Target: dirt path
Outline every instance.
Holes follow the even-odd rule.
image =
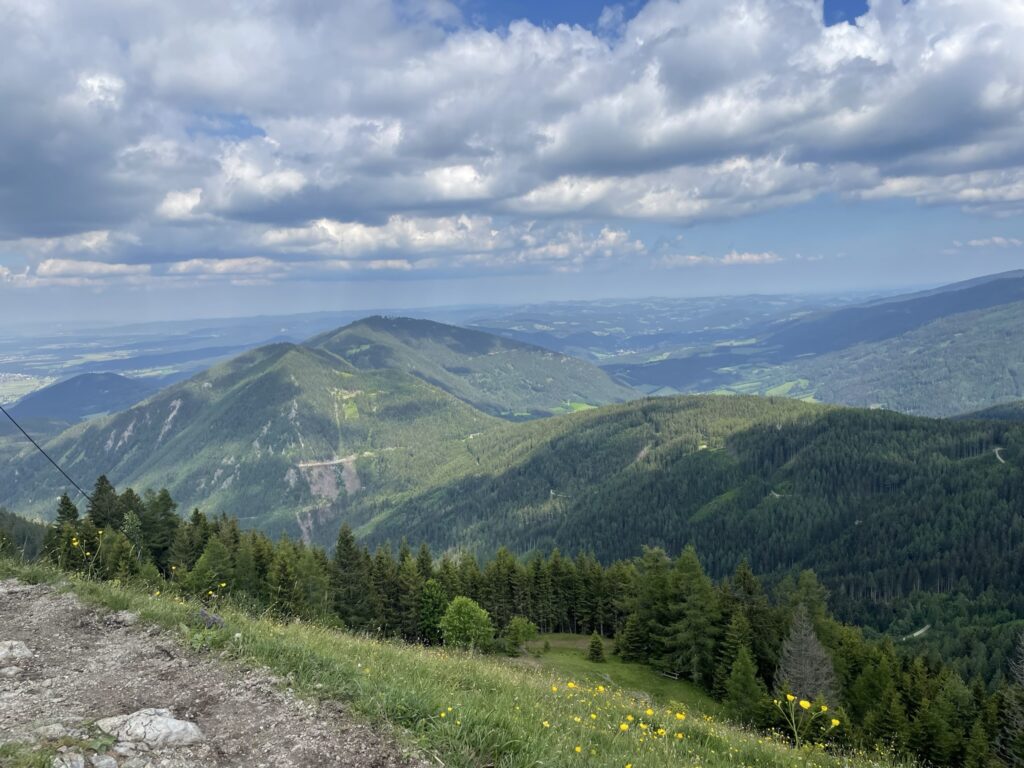
[[[198,745],[137,752],[123,746],[107,752],[120,768],[196,768],[236,766],[313,768],[340,766],[392,768],[423,765],[373,729],[346,715],[340,705],[307,703],[282,690],[267,672],[183,649],[172,635],[84,605],[76,597],[45,586],[31,586],[13,581],[0,581],[0,641],[23,641],[33,656],[0,662],[0,667],[16,666],[18,671],[0,675],[0,742],[38,743],[38,728],[57,725],[84,732],[99,719],[154,708],[169,709],[174,717],[196,723],[206,739]]]
[[[1005,459],[1001,455],[1003,448],[999,447],[994,449],[995,456],[1002,465],[1006,463]]]

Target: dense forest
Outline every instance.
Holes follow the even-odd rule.
[[[1018,647],[1018,666],[1008,665],[999,684],[989,687],[980,679],[967,680],[933,655],[913,655],[889,640],[878,641],[831,617],[826,590],[811,570],[778,580],[768,591],[745,560],[718,582],[708,576],[692,546],[673,558],[660,548],[644,548],[640,556],[603,565],[592,555],[536,554],[523,562],[503,548],[482,565],[469,554],[434,557],[426,543],[414,550],[403,542],[397,553],[382,544],[373,553],[358,544],[349,527],[341,528],[333,554],[286,539],[274,542],[261,532],[242,531],[234,518],[209,519],[197,509],[183,521],[169,493],[118,491],[104,478],[98,479],[84,516],[66,495],[60,499],[55,522],[45,532],[45,555],[63,567],[99,578],[140,579],[156,590],[174,589],[216,606],[220,600],[418,643],[434,644],[450,639],[453,612],[482,607],[485,632],[476,632],[474,645],[515,652],[523,639],[538,630],[615,636],[619,656],[695,682],[720,698],[733,719],[760,728],[783,727],[786,711],[828,713],[813,738],[859,747],[889,749],[937,766],[1017,766],[1024,757],[1024,648]]]

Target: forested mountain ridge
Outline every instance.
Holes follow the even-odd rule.
[[[752,328],[746,341],[685,350],[644,362],[607,364],[606,370],[620,380],[649,391],[668,387],[680,391],[778,395],[865,407],[877,406],[919,415],[951,416],[1024,396],[1024,273],[1018,270],[928,291],[818,312],[773,326]]]
[[[326,351],[284,343],[256,349],[162,392],[123,413],[75,426],[47,444],[47,449],[73,477],[107,474],[113,481],[171,490],[184,506],[226,513],[270,532],[309,535],[310,530],[331,517],[354,496],[385,481],[391,487],[429,476],[432,465],[448,450],[457,450],[467,436],[501,423],[411,375],[396,371],[360,371]],[[26,448],[14,462],[14,472],[0,475],[0,499],[20,512],[46,514],[65,483],[43,457]]]
[[[627,398],[630,394],[593,365],[529,345],[429,321],[375,317],[311,339],[307,344],[277,343],[253,350],[165,390],[125,412],[73,427],[52,440],[47,448],[73,477],[108,475],[114,482],[144,487],[167,487],[186,506],[227,513],[265,531],[305,537],[332,536],[347,505],[359,496],[411,490],[431,481],[435,470],[465,448],[467,439],[502,423],[490,415],[506,404],[507,416],[520,418]],[[0,500],[24,514],[47,515],[53,496],[65,489],[65,482],[44,459],[27,448],[11,460],[16,470],[0,478]]]
[[[399,499],[367,499],[352,508],[352,521],[369,541],[425,540],[437,549],[464,548],[488,553],[503,545],[520,552],[558,547],[570,552],[591,551],[604,561],[634,556],[643,545],[661,546],[671,553],[694,543],[712,575],[724,575],[745,557],[757,572],[780,575],[793,569],[814,568],[844,613],[883,626],[896,618],[886,606],[917,592],[978,594],[991,587],[1008,592],[1024,589],[1024,427],[1012,423],[936,420],[887,412],[828,407],[778,398],[688,396],[648,399],[557,419],[494,430],[473,441],[469,456],[459,456],[447,471],[453,480]]]
[[[415,376],[490,414],[507,418],[531,418],[569,411],[575,407],[599,405],[628,400],[637,395],[634,391],[615,382],[602,371],[587,362],[533,345],[474,330],[418,319],[374,316],[313,338],[305,346],[335,354],[360,370],[399,370]]]

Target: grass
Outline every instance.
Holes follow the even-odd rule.
[[[113,609],[136,611],[144,621],[179,631],[192,647],[209,648],[267,668],[289,680],[301,697],[339,699],[375,724],[393,729],[397,736],[450,767],[628,766],[652,768],[695,764],[712,768],[808,768],[866,768],[891,764],[866,757],[835,757],[816,749],[796,751],[776,740],[730,726],[696,709],[700,698],[682,688],[659,689],[650,702],[623,688],[652,682],[627,665],[608,664],[614,684],[603,683],[568,669],[566,659],[552,652],[552,668],[531,670],[505,660],[440,649],[421,648],[354,635],[304,623],[281,623],[268,616],[254,617],[226,605],[215,607],[225,626],[207,630],[198,623],[198,605],[167,595],[155,596],[137,588],[73,579],[64,583],[85,601]],[[30,581],[55,580],[60,574],[41,566],[23,566],[0,562],[0,576],[13,574]],[[667,704],[677,695],[692,705]]]
[[[624,662],[612,654],[614,643],[605,639],[605,663],[591,662],[586,656],[590,638],[586,636],[567,634],[545,634],[527,645],[528,650],[539,655],[534,658],[523,658],[525,664],[534,663],[556,675],[603,684],[634,693],[638,699],[646,697],[657,704],[681,707],[689,711],[718,716],[722,713],[720,705],[698,687],[685,680],[676,680],[659,674],[649,667],[640,664]],[[542,651],[546,641],[550,650]]]

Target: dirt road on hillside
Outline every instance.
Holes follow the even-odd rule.
[[[348,766],[394,768],[425,765],[373,729],[348,715],[340,705],[307,703],[296,698],[265,671],[246,669],[236,663],[184,649],[172,634],[139,624],[132,614],[112,614],[84,605],[74,596],[43,585],[33,586],[13,581],[0,581],[0,742],[54,746],[58,739],[90,741],[98,734],[97,720],[122,716],[109,727],[114,732],[91,749],[73,746],[59,756],[60,766],[99,766],[107,768],[223,768],[229,766],[296,768]],[[144,715],[146,728],[132,735],[129,725],[119,725],[124,716],[151,708],[167,712]]]

